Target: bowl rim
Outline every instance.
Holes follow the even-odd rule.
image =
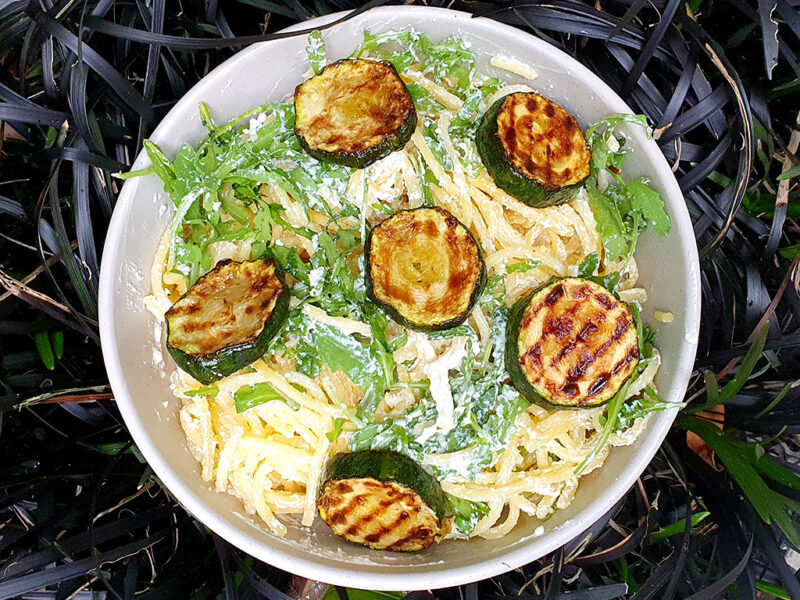
[[[141,453],[155,473],[183,507],[215,533],[243,551],[278,568],[327,583],[374,590],[433,589],[470,583],[510,571],[554,550],[581,534],[612,507],[631,487],[660,447],[677,413],[673,408],[656,414],[649,425],[648,438],[632,459],[628,469],[619,476],[579,514],[539,539],[533,538],[507,553],[468,565],[451,568],[437,564],[412,566],[400,573],[394,566],[381,572],[374,566],[364,568],[356,563],[347,569],[316,562],[313,553],[304,550],[305,558],[286,554],[263,539],[230,524],[204,503],[169,465],[155,446],[138,416],[123,375],[113,321],[115,280],[122,238],[127,224],[123,217],[136,194],[138,180],[127,180],[120,191],[104,245],[99,282],[99,323],[102,351],[108,377],[124,422]],[[468,20],[518,43],[538,45],[538,50],[568,67],[575,77],[591,85],[596,94],[619,106],[619,112],[633,113],[626,103],[600,78],[572,57],[536,36],[506,24],[486,18],[474,18],[470,13],[437,7],[401,5],[374,7],[355,18],[389,16],[401,11],[405,14],[416,12],[423,18]],[[669,202],[673,224],[689,265],[686,277],[686,299],[695,298],[697,302],[687,302],[684,335],[673,379],[686,382],[679,387],[686,387],[693,367],[700,323],[700,288],[699,261],[690,217],[684,203]],[[267,41],[251,45],[223,62],[187,91],[149,136],[157,141],[164,124],[187,104],[197,105],[193,95],[211,80],[236,72],[236,64],[273,42]],[[683,195],[665,158],[659,152],[649,163],[660,175],[665,187],[665,196],[682,199]],[[281,31],[312,30],[346,15],[348,10],[298,23]],[[142,168],[149,163],[145,152],[140,152],[130,170]]]

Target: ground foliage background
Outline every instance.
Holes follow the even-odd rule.
[[[428,4],[469,11],[521,27],[559,46],[598,73],[637,110],[648,115],[685,194],[702,258],[703,320],[696,368],[683,410],[664,446],[632,490],[588,532],[553,554],[507,574],[460,588],[387,594],[328,588],[260,564],[208,532],[174,502],[139,456],[118,416],[103,368],[97,332],[96,284],[104,235],[119,186],[108,174],[128,167],[149,132],[191,85],[242,47],[292,23],[333,11],[370,8],[356,0],[60,0],[0,1],[0,286],[0,598],[213,599],[286,598],[419,599],[533,598],[599,600],[624,596],[636,598],[800,597],[797,518],[800,513],[800,309],[798,256],[800,105],[800,13],[797,0],[574,0],[474,2],[428,0]],[[687,430],[698,436],[687,446]]]

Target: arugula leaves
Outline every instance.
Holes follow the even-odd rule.
[[[487,515],[489,511],[488,504],[481,502],[474,502],[456,497],[448,494],[448,501],[454,516],[454,523],[457,529],[464,535],[469,535],[472,531],[480,518]]]
[[[618,432],[623,431],[631,427],[636,419],[646,417],[648,414],[665,410],[672,408],[681,408],[686,405],[683,403],[675,403],[663,402],[659,400],[654,389],[648,386],[643,395],[639,398],[633,399],[623,404],[617,416],[617,421],[614,431]]]
[[[162,181],[176,208],[171,227],[172,235],[171,248],[177,271],[185,275],[188,286],[212,266],[210,244],[217,241],[249,240],[262,255],[271,238],[271,227],[282,220],[274,207],[262,205],[259,189],[262,184],[276,185],[297,200],[307,211],[313,208],[333,217],[334,212],[317,189],[322,181],[335,197],[344,198],[352,168],[318,161],[303,151],[293,130],[295,116],[293,103],[267,104],[246,112],[220,127],[213,122],[207,107],[200,106],[201,118],[210,131],[205,140],[195,149],[188,145],[182,146],[171,162],[156,144],[145,140],[144,147],[152,163],[151,169],[116,175],[124,179],[154,172]],[[255,203],[259,209],[256,217],[251,219],[251,206]],[[338,216],[349,214],[353,209],[348,205]],[[324,61],[324,43],[319,49]]]
[[[241,413],[256,406],[275,400],[280,401],[287,402],[282,395],[277,392],[269,383],[262,382],[251,385],[246,385],[239,388],[234,394],[234,400],[237,413]]]
[[[463,99],[468,96],[475,77],[476,59],[463,40],[454,35],[438,43],[431,42],[425,35],[415,31],[393,31],[374,35],[365,30],[363,44],[354,52],[353,57],[359,57],[367,52],[390,62],[401,72],[413,63],[420,63],[422,73],[430,74],[439,85],[445,84],[449,90]]]
[[[326,54],[326,47],[320,30],[314,30],[309,34],[306,46],[306,50],[309,61],[315,74],[321,73],[327,63]]]
[[[535,268],[541,265],[541,261],[535,260],[518,263],[515,263],[507,266],[506,271],[509,273],[522,272],[526,272]]]
[[[670,222],[660,195],[650,187],[650,180],[645,177],[627,182],[623,178],[620,171],[625,155],[630,152],[625,138],[619,139],[615,129],[624,122],[633,123],[646,128],[649,136],[650,131],[643,115],[616,114],[602,120],[587,130],[586,137],[592,154],[591,173],[585,185],[590,205],[595,217],[597,230],[602,238],[607,257],[611,261],[630,258],[633,254],[639,234],[650,225],[658,235],[666,235],[670,229]]]
[[[491,275],[479,303],[490,316],[493,327],[493,336],[477,355],[473,351],[473,342],[478,342],[474,330],[465,326],[431,334],[429,338],[467,337],[467,353],[457,373],[450,377],[449,381],[453,398],[456,426],[447,433],[436,433],[420,445],[411,434],[430,424],[437,416],[436,405],[427,388],[420,386],[420,401],[399,419],[370,425],[356,432],[351,440],[350,449],[354,451],[373,448],[390,449],[403,453],[420,462],[429,454],[440,454],[462,451],[466,459],[453,469],[430,466],[439,478],[455,475],[469,479],[494,462],[497,455],[505,449],[514,429],[515,418],[529,407],[529,403],[510,385],[497,383],[506,379],[504,364],[505,330],[508,312],[504,302],[505,294],[504,277]]]

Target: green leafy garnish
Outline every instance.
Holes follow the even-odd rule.
[[[615,431],[622,431],[631,427],[636,419],[643,418],[651,413],[665,410],[682,408],[686,404],[682,403],[675,403],[663,402],[659,400],[654,389],[649,386],[641,397],[633,399],[623,404],[618,413]]]
[[[607,442],[612,433],[618,428],[618,417],[633,379],[629,378],[623,385],[608,404],[606,419],[605,423],[598,439],[590,452],[575,470],[575,474],[579,476],[583,473],[587,466],[595,459]]]
[[[322,34],[319,30],[314,30],[309,34],[306,46],[306,50],[309,61],[315,74],[321,73],[327,63],[326,54],[326,49]]]
[[[579,265],[578,270],[578,277],[585,278],[591,277],[599,266],[599,258],[597,253],[593,252],[584,257],[584,258]]]
[[[241,413],[249,409],[262,404],[276,400],[279,401],[287,402],[285,398],[280,394],[268,383],[263,382],[250,385],[246,385],[239,388],[234,394],[234,400],[237,413]]]
[[[192,390],[185,392],[185,395],[189,397],[194,397],[198,396],[203,397],[212,397],[218,395],[218,388],[214,385],[209,386],[202,386],[196,390]]]
[[[535,260],[531,261],[527,261],[519,263],[515,263],[507,266],[506,270],[510,273],[521,272],[526,272],[535,268],[541,265],[541,261]]]
[[[448,500],[454,516],[454,523],[457,529],[464,535],[469,535],[473,530],[480,518],[488,514],[489,508],[487,504],[482,502],[475,502],[448,495]]]
[[[344,424],[346,421],[346,419],[342,417],[338,417],[334,419],[334,427],[332,431],[326,433],[327,440],[332,443],[339,437],[343,429]]]
[[[639,234],[649,225],[658,235],[666,235],[670,229],[670,222],[660,195],[650,187],[650,180],[644,177],[631,181],[624,181],[620,171],[625,155],[630,152],[625,139],[619,140],[614,131],[622,123],[633,123],[643,127],[650,133],[645,117],[641,115],[616,114],[602,120],[587,130],[586,137],[592,154],[591,173],[585,184],[590,206],[595,217],[597,231],[601,236],[608,260],[615,261],[624,258],[629,259],[633,254]]]

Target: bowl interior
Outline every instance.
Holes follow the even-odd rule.
[[[528,518],[501,540],[449,541],[417,555],[374,552],[338,540],[319,522],[310,530],[292,525],[283,540],[266,532],[231,495],[216,493],[200,477],[199,467],[188,451],[178,417],[179,401],[171,395],[168,376],[174,365],[164,350],[161,328],[142,304],[150,289],[149,269],[161,234],[169,220],[171,204],[156,176],[136,178],[125,184],[115,210],[105,247],[100,284],[100,327],[107,370],[120,410],[141,452],[170,491],[193,514],[225,539],[260,559],[297,574],[328,582],[372,589],[428,589],[479,580],[516,567],[549,552],[578,535],[624,494],[655,453],[674,417],[675,410],[657,414],[634,445],[613,450],[603,468],[583,478],[573,503],[544,523]],[[357,47],[365,29],[376,32],[413,27],[436,41],[454,33],[469,41],[478,58],[478,69],[513,83],[527,83],[577,116],[582,128],[614,112],[631,112],[622,100],[586,68],[541,40],[502,24],[443,9],[401,6],[374,9],[324,32],[329,60],[345,57]],[[672,402],[682,400],[694,358],[699,322],[699,281],[697,256],[690,220],[675,179],[657,147],[637,128],[627,129],[636,151],[628,158],[625,169],[628,175],[648,175],[664,198],[674,227],[666,237],[644,234],[636,251],[641,283],[649,292],[643,318],[655,327],[664,362],[656,380],[661,397]],[[151,137],[172,157],[182,143],[196,144],[206,135],[197,112],[198,102],[206,102],[218,123],[257,105],[289,97],[308,72],[304,36],[259,44],[237,54],[200,82],[173,108]],[[518,58],[533,66],[540,75],[533,83],[488,65],[494,53]],[[654,309],[672,311],[675,321],[663,325],[652,318]],[[309,28],[333,19],[335,15],[302,24]],[[134,166],[139,169],[150,163],[140,155]]]

